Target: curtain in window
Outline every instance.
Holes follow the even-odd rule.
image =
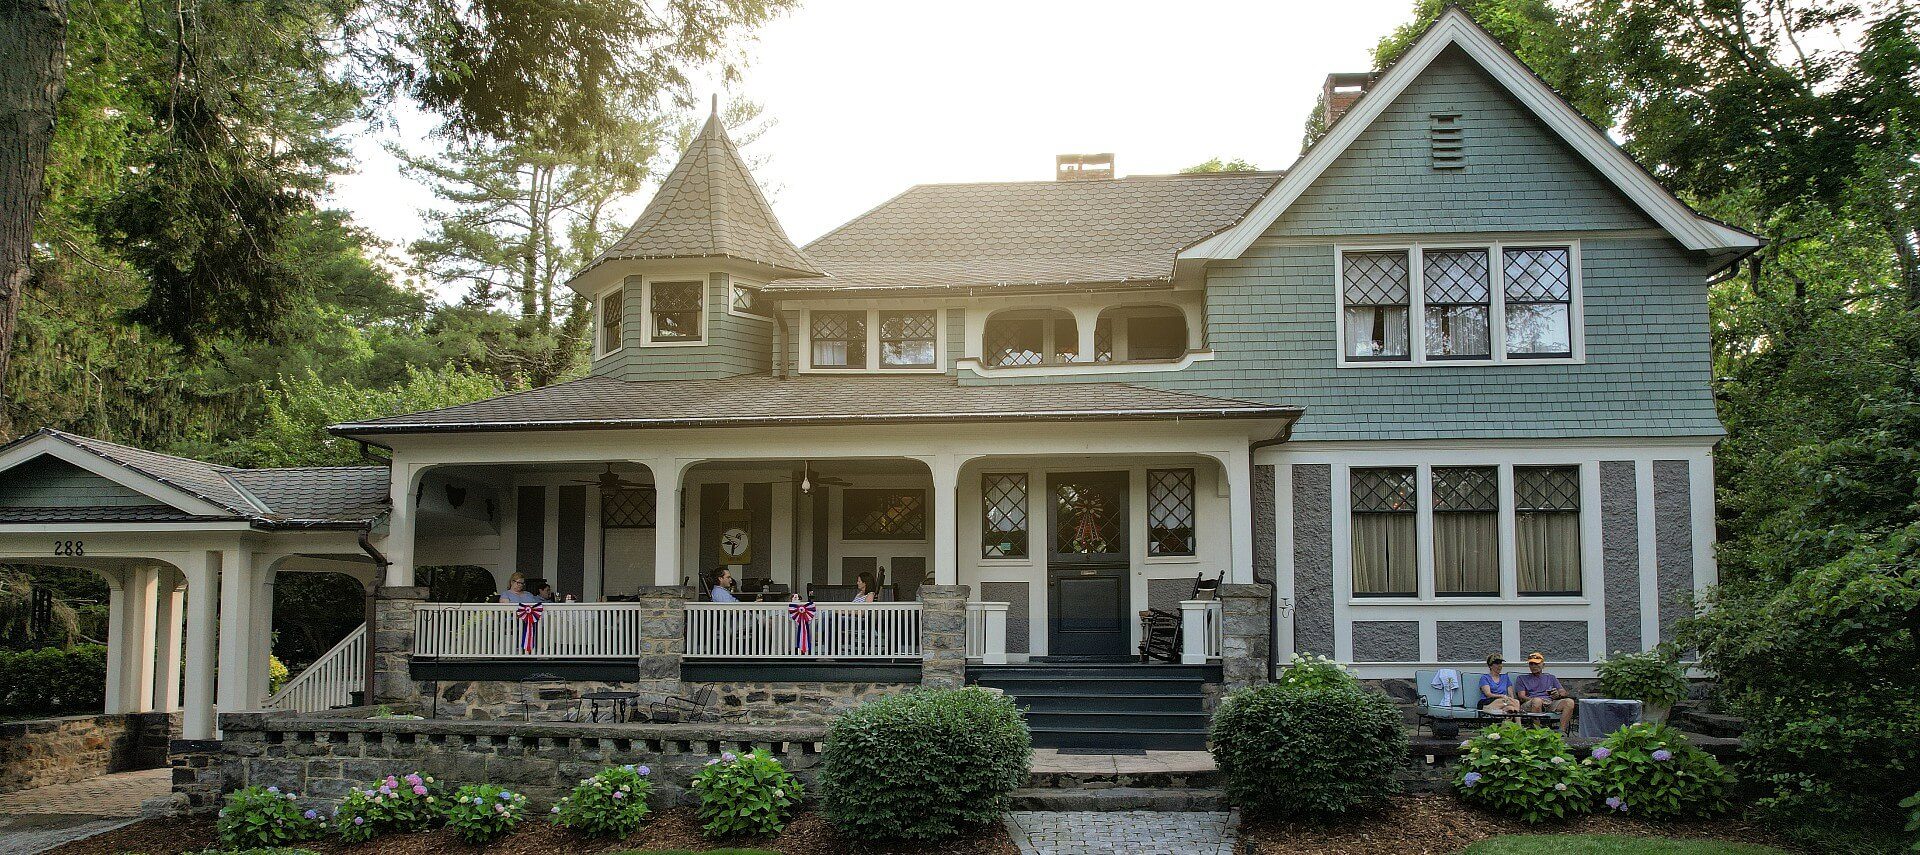
[[[1397,595],[1412,596],[1416,594],[1416,542],[1415,515],[1411,513],[1357,513],[1352,516],[1352,563],[1354,591],[1356,595]]]
[[[1487,250],[1429,250],[1423,253],[1423,283],[1425,304],[1424,335],[1426,354],[1436,359],[1459,358],[1483,358],[1491,354],[1489,327],[1490,273]]]
[[[1411,276],[1407,250],[1347,253],[1343,255],[1344,345],[1348,357],[1358,359],[1406,359],[1409,355],[1410,336],[1409,315]]]
[[[1499,495],[1497,469],[1493,467],[1435,467],[1432,471],[1434,512],[1433,531],[1435,590],[1436,595],[1496,595],[1500,592],[1498,530]]]
[[[1579,516],[1577,512],[1534,512],[1516,514],[1516,553],[1519,594],[1578,594],[1581,590],[1581,581]]]

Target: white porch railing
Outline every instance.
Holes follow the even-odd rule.
[[[532,650],[523,649],[523,625],[516,617],[518,605],[496,604],[422,604],[416,611],[415,655],[448,659],[469,659],[527,657],[566,658],[637,658],[641,652],[641,612],[637,603],[562,603],[546,605],[534,630]]]
[[[921,605],[917,602],[849,603],[816,603],[817,615],[806,625],[807,649],[802,653],[800,625],[789,616],[787,603],[719,603],[699,602],[686,605],[685,658],[790,659],[832,658],[843,659],[884,659],[920,656]]]
[[[1183,650],[1181,660],[1183,664],[1205,664],[1209,659],[1221,657],[1223,633],[1221,602],[1215,600],[1190,600],[1181,602]]]
[[[967,603],[966,622],[966,658],[990,665],[1006,663],[1008,603],[971,602]]]
[[[305,712],[319,712],[350,704],[352,692],[362,690],[365,684],[367,657],[367,628],[363,623],[265,701],[265,708]]]

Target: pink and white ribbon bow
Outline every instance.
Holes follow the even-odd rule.
[[[807,653],[811,652],[810,625],[819,612],[812,601],[802,602],[789,602],[788,607],[789,618],[796,622],[796,641],[798,652]]]
[[[530,653],[534,651],[536,626],[543,616],[543,606],[538,603],[519,604],[515,614],[516,620],[522,624],[522,633],[521,644],[523,652]]]

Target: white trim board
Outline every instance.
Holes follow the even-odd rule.
[[[5,472],[41,456],[50,456],[76,466],[90,473],[152,498],[158,503],[168,505],[186,513],[204,516],[231,517],[237,515],[235,511],[201,498],[165,482],[52,435],[25,438],[0,454],[0,472]],[[254,508],[256,512],[265,512],[265,508]]]
[[[1668,191],[1500,43],[1457,7],[1449,7],[1417,42],[1379,80],[1238,223],[1180,252],[1179,259],[1218,260],[1239,258],[1449,46],[1458,46],[1520,102],[1688,250],[1711,252],[1735,252],[1760,246],[1760,238],[1698,214]]]

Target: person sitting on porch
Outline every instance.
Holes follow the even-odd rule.
[[[1504,660],[1498,653],[1487,656],[1486,662],[1489,673],[1480,677],[1478,684],[1480,695],[1477,705],[1482,710],[1497,714],[1509,714],[1519,711],[1519,704],[1514,695],[1514,682],[1512,676],[1503,674]]]
[[[723,565],[716,570],[714,574],[710,592],[710,598],[712,602],[736,603],[741,601],[731,592],[735,583],[727,567]]]
[[[867,572],[860,572],[856,578],[856,592],[851,601],[855,603],[876,603],[878,595],[872,575]]]
[[[1576,703],[1557,678],[1544,670],[1544,655],[1540,652],[1533,652],[1526,658],[1529,673],[1521,675],[1514,681],[1519,697],[1526,712],[1556,712],[1560,714],[1560,729],[1563,735],[1569,732]]]
[[[515,572],[509,576],[507,589],[500,594],[498,601],[503,604],[513,604],[520,605],[540,603],[545,602],[540,597],[526,590],[527,580],[523,573]]]

